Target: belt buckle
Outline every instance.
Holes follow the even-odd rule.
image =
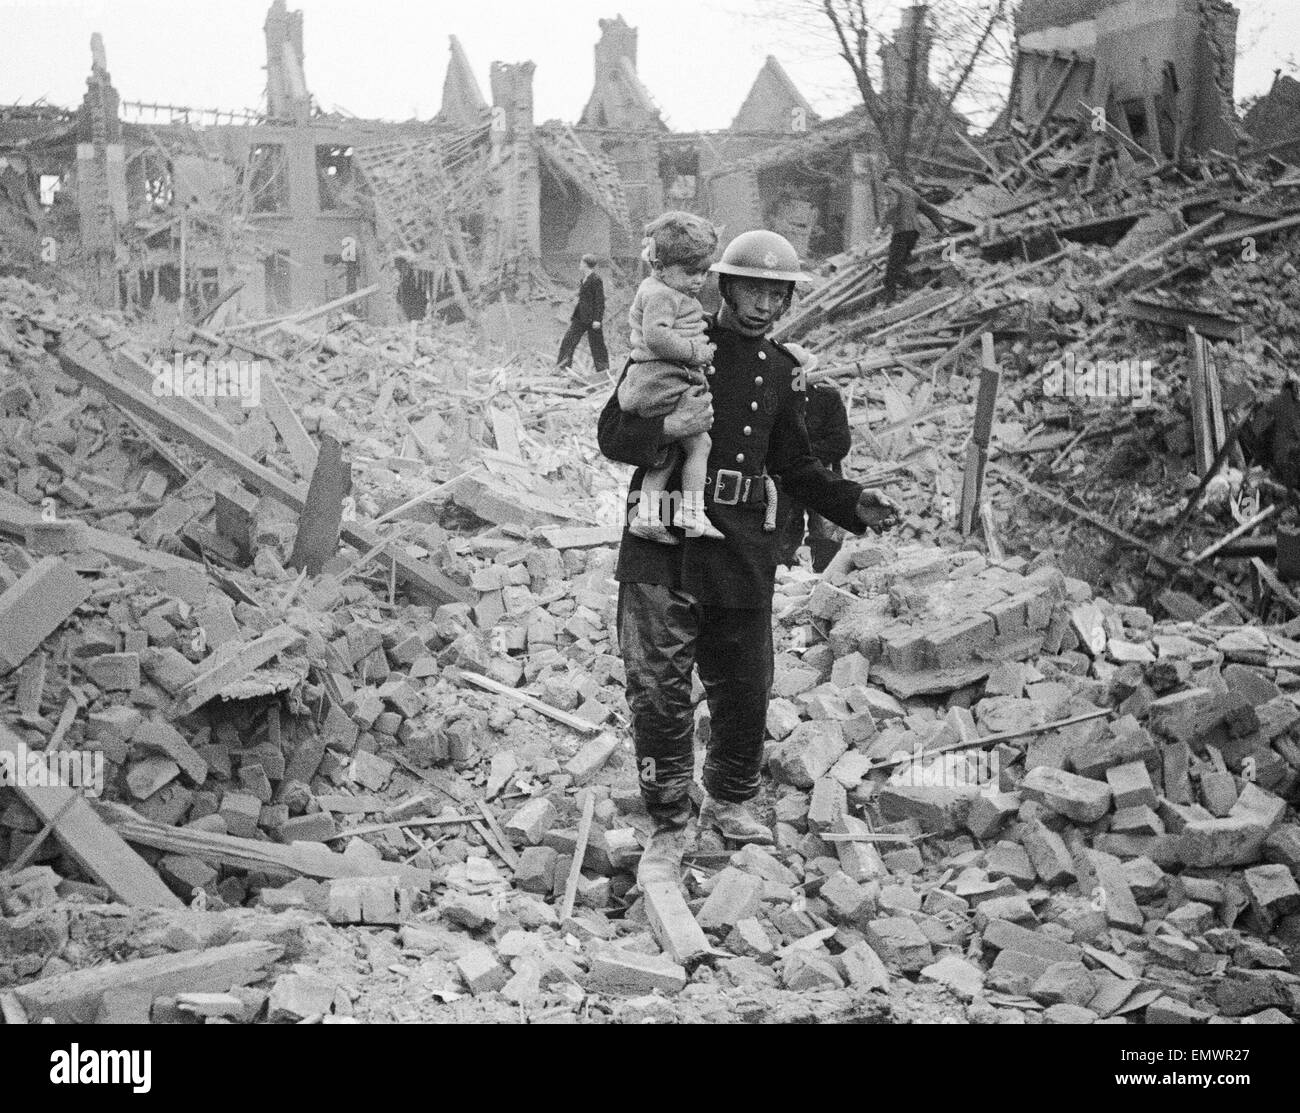
[[[734,506],[740,501],[743,476],[739,471],[722,469],[718,471],[715,477],[713,501],[717,504]]]

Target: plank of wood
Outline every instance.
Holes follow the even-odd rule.
[[[102,822],[79,791],[65,787],[28,787],[13,785],[21,801],[46,823],[53,824],[55,837],[74,860],[122,903],[143,908],[184,908],[183,904],[158,876],[112,829]],[[26,752],[26,746],[16,734],[0,723],[0,753],[8,753],[15,764]]]
[[[303,635],[288,625],[277,627],[248,643],[230,642],[223,644],[205,670],[188,682],[178,694],[178,702],[173,711],[173,717],[180,717],[188,714],[219,694],[223,689],[247,676],[301,639]]]
[[[1110,272],[1095,283],[1095,289],[1099,292],[1105,291],[1148,264],[1202,236],[1227,214],[1220,211],[1189,229],[1163,241],[1134,259]],[[1206,246],[1211,242],[1207,239]]]
[[[1250,531],[1273,514],[1278,508],[1278,504],[1271,504],[1263,510],[1247,519],[1226,535],[1189,559],[1189,563],[1196,564],[1209,558],[1217,553],[1233,541]]]
[[[1282,219],[1263,223],[1229,232],[1222,233],[1206,239],[1203,246],[1207,248],[1215,248],[1229,244],[1240,243],[1245,237],[1258,237],[1300,226],[1300,215],[1294,215]]]
[[[594,734],[601,730],[601,726],[555,708],[525,693],[507,686],[491,678],[473,673],[463,671],[459,674],[461,680],[503,696],[530,708],[570,728],[586,734]]]
[[[268,417],[280,435],[300,475],[308,479],[316,468],[317,449],[300,421],[296,412],[284,395],[277,381],[269,371],[263,369],[260,380],[261,400]]]
[[[550,527],[532,531],[534,535],[556,550],[582,549],[619,544],[623,530],[618,526],[598,526],[596,527]]]
[[[1290,592],[1276,575],[1260,558],[1256,557],[1250,561],[1260,577],[1294,615],[1300,616],[1300,600]]]
[[[306,842],[284,845],[187,828],[171,828],[149,822],[123,806],[103,805],[100,810],[111,830],[126,842],[172,853],[192,856],[212,864],[283,875],[331,879],[353,877],[395,876],[424,888],[430,879],[429,872],[394,862],[352,858]]]
[[[305,484],[295,484],[174,413],[159,410],[148,395],[119,381],[102,367],[102,347],[82,330],[71,330],[55,352],[60,365],[71,376],[98,391],[115,404],[155,425],[236,475],[262,494],[274,498],[300,515],[305,511],[307,490]],[[427,593],[440,602],[477,602],[477,593],[457,583],[428,563],[414,560],[399,553],[390,553],[389,558],[396,566],[401,579]],[[362,522],[343,522],[341,533],[347,542],[362,551],[384,544]]]
[[[572,915],[583,862],[590,837],[595,803],[595,793],[588,790],[579,824],[574,852],[564,892],[559,918],[562,923]]]
[[[201,950],[183,951],[123,962],[99,965],[33,981],[11,991],[27,1013],[29,1023],[40,1023],[48,1018],[57,1023],[94,1024],[103,995],[114,990],[135,991],[152,998],[186,992],[222,992],[260,980],[269,966],[283,955],[283,947],[266,941],[247,941]]]
[[[500,844],[499,852],[512,870],[518,870],[519,856],[512,845],[508,837],[491,811],[481,799],[475,802],[483,818],[485,823]]]

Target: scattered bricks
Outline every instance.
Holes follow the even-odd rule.
[[[1033,931],[1007,920],[991,920],[983,929],[983,942],[985,946],[1001,951],[1009,950],[1025,953],[1042,961],[1045,967],[1053,963],[1082,961],[1082,952],[1079,947],[1062,941],[1044,932]]]
[[[807,816],[807,821],[810,829],[818,834],[829,829],[841,815],[847,811],[847,793],[843,784],[831,778],[823,777],[814,784],[810,798]]]
[[[24,546],[31,556],[55,556],[66,553],[78,553],[89,547],[89,535],[87,523],[76,519],[50,521],[39,521],[28,524],[24,530]]]
[[[492,926],[497,922],[498,914],[491,899],[485,896],[472,895],[450,891],[437,906],[442,917],[468,930],[473,931]]]
[[[1060,770],[1040,766],[1031,770],[1022,781],[1021,792],[1025,797],[1032,799],[1078,823],[1094,823],[1108,813],[1111,802],[1111,789],[1099,782]]]
[[[976,927],[982,930],[986,928],[991,921],[1004,920],[1023,925],[1036,925],[1038,921],[1027,898],[1021,895],[994,898],[983,901],[976,907],[974,919]]]
[[[800,723],[801,717],[798,709],[786,699],[774,698],[769,701],[766,720],[766,729],[768,736],[778,741],[785,739]]]
[[[0,594],[0,676],[5,674],[19,665],[89,597],[92,589],[90,583],[80,577],[69,563],[53,556],[41,559]]]
[[[841,723],[844,740],[852,747],[864,748],[877,734],[878,730],[875,720],[869,711],[862,709],[860,702],[855,699],[855,694],[860,690],[852,689],[846,693],[850,708],[854,708],[855,701],[859,703],[853,714]]]
[[[888,872],[878,852],[872,843],[865,841],[841,840],[834,844],[841,868],[846,875],[855,882],[864,882],[888,878]],[[871,829],[863,820],[845,813],[831,827],[830,834],[869,834]]]
[[[1158,816],[1149,806],[1135,806],[1119,809],[1112,815],[1109,830],[1114,833],[1139,836],[1146,835],[1164,835],[1165,826]]]
[[[226,792],[222,799],[221,806],[218,813],[224,820],[229,834],[250,839],[256,836],[258,819],[261,811],[261,801],[254,796],[244,793]]]
[[[1238,815],[1186,823],[1179,837],[1178,854],[1184,865],[1200,868],[1243,865],[1249,865],[1259,860],[1265,839],[1268,835],[1268,828],[1256,818]]]
[[[130,737],[134,748],[160,753],[175,761],[188,780],[195,785],[201,784],[208,776],[208,764],[170,724],[157,720],[143,720],[138,723]]]
[[[847,688],[857,685],[869,685],[871,662],[860,653],[855,651],[837,659],[832,667],[830,682],[839,688]]]
[[[1048,721],[1043,707],[1029,699],[1001,696],[982,698],[974,707],[974,716],[987,733],[1001,733],[1013,730],[1029,729]]]
[[[825,776],[847,749],[841,726],[838,722],[823,720],[800,723],[784,741],[778,743],[771,749],[768,763],[773,779],[778,783],[789,784],[799,788],[810,789],[817,780]]]
[[[110,706],[93,712],[89,715],[86,730],[87,741],[105,744],[120,745],[129,741],[142,720],[142,713],[135,708],[122,706]]]
[[[1276,972],[1260,970],[1243,970],[1230,968],[1214,989],[1214,1001],[1223,1015],[1234,1017],[1239,1016],[1248,1016],[1268,1008],[1278,1008],[1289,1014],[1296,1012],[1296,1005],[1286,982]]]
[[[573,758],[565,765],[564,770],[572,779],[572,784],[578,786],[587,782],[602,768],[619,747],[618,737],[612,733],[603,733],[587,741]]]
[[[257,797],[262,804],[269,804],[273,796],[273,790],[269,779],[260,763],[245,761],[239,768],[239,781],[240,787],[250,794]]]
[[[554,848],[543,846],[527,846],[519,856],[519,864],[515,872],[515,883],[522,891],[545,895],[553,891],[558,853]]]
[[[128,770],[125,778],[131,794],[138,800],[145,800],[178,777],[180,772],[179,766],[167,757],[155,756],[135,762]]]
[[[288,844],[298,841],[315,842],[325,842],[339,835],[332,813],[325,810],[290,818],[280,826],[278,836],[281,842]]]
[[[849,984],[862,990],[879,989],[888,991],[890,982],[890,975],[881,958],[867,942],[857,942],[846,949],[837,959],[838,964]]]
[[[1106,771],[1106,779],[1113,796],[1116,809],[1139,806],[1154,807],[1158,801],[1146,765],[1139,761],[1135,761],[1111,768]]]
[[[1142,902],[1157,899],[1167,888],[1168,880],[1163,870],[1154,862],[1147,858],[1139,857],[1122,863],[1123,876],[1135,898]]]
[[[1209,1018],[1209,1014],[1173,997],[1161,996],[1147,1006],[1143,1014],[1144,1025],[1169,1024],[1187,1025],[1205,1023]]]
[[[927,647],[925,634],[907,625],[900,624],[889,627],[882,631],[881,640],[884,662],[889,668],[902,672],[918,672],[927,666]]]
[[[837,871],[823,882],[818,895],[827,905],[832,919],[843,924],[862,926],[876,916],[877,906],[873,888],[861,885],[854,881],[842,871]]]
[[[882,817],[894,821],[915,819],[923,831],[946,834],[959,832],[965,827],[971,806],[980,793],[976,786],[964,787],[886,785],[879,793],[878,802]]]
[[[1001,843],[988,850],[986,867],[989,878],[994,881],[1007,877],[1020,888],[1030,888],[1038,877],[1027,853],[1022,846],[1012,843]]]
[[[1226,771],[1213,770],[1202,772],[1200,779],[1200,791],[1203,804],[1215,817],[1221,818],[1229,815],[1238,798],[1236,780],[1232,774]]]
[[[1147,708],[1148,728],[1174,741],[1192,745],[1210,724],[1208,717],[1216,699],[1215,694],[1202,687],[1196,687],[1157,699]]]
[[[1042,1005],[1069,1004],[1084,1006],[1096,995],[1097,983],[1083,962],[1053,962],[1031,986],[1030,996]]]
[[[1264,703],[1255,708],[1258,724],[1258,729],[1265,739],[1270,742],[1291,730],[1300,720],[1300,709],[1286,696],[1279,696]]]
[[[1049,1025],[1079,1025],[1096,1023],[1099,1015],[1091,1009],[1067,1003],[1059,1003],[1047,1007],[1043,1013],[1043,1023]]]
[[[1267,862],[1285,865],[1296,879],[1300,881],[1300,829],[1292,824],[1271,833],[1264,844],[1264,857]]]
[[[365,750],[357,750],[348,768],[348,778],[371,792],[378,792],[387,784],[393,773],[395,766],[384,758]]]
[[[1019,950],[1005,949],[998,953],[986,976],[988,987],[996,991],[1026,997],[1033,986],[1051,965],[1049,961]]]
[[[644,889],[644,910],[656,939],[667,955],[678,963],[690,962],[709,951],[710,947],[702,929],[691,914],[678,886],[667,883],[650,883]]]
[[[198,890],[214,891],[218,876],[217,870],[207,863],[193,857],[181,855],[164,855],[157,864],[157,870],[164,883],[185,902],[189,904]]]
[[[1084,851],[1084,857],[1095,880],[1091,895],[1094,906],[1098,906],[1105,912],[1108,922],[1113,926],[1137,932],[1142,930],[1144,918],[1128,885],[1124,869],[1119,859],[1100,851],[1091,849]]]
[[[976,838],[982,841],[995,837],[1007,821],[1017,813],[1021,800],[1013,794],[980,792],[971,801],[966,818],[966,828]]]
[[[609,947],[603,947],[592,953],[586,987],[589,992],[624,995],[645,995],[660,990],[668,994],[676,994],[685,988],[687,977],[685,969],[664,955],[650,955]]]
[[[455,964],[458,974],[472,995],[477,996],[503,989],[510,980],[512,975],[510,970],[500,963],[489,947],[479,945],[468,948]]]
[[[93,683],[104,691],[131,691],[140,686],[140,659],[138,653],[106,653],[85,660],[82,666]]]
[[[925,636],[924,643],[927,661],[940,668],[952,667],[967,662],[992,643],[996,632],[994,619],[987,614],[979,613],[944,626],[941,631],[932,631]]]
[[[773,695],[779,698],[791,699],[817,686],[820,681],[820,674],[815,670],[796,667],[777,669],[772,688]]]
[[[1166,914],[1164,921],[1167,925],[1188,936],[1200,935],[1210,929],[1216,919],[1214,906],[1196,901],[1187,901]]]
[[[1222,677],[1229,690],[1238,694],[1248,701],[1252,706],[1264,704],[1283,695],[1282,691],[1258,668],[1233,662],[1222,669]]]
[[[844,988],[845,983],[833,961],[822,955],[801,950],[795,950],[787,955],[780,963],[783,988],[793,991],[814,991]]]
[[[528,844],[534,846],[541,843],[543,837],[555,824],[557,817],[556,809],[549,797],[539,796],[529,800],[511,815],[504,825],[504,830],[516,845]]]
[[[1244,878],[1252,908],[1262,923],[1271,926],[1277,918],[1300,910],[1300,889],[1290,871],[1282,864],[1261,865],[1244,871]]]
[[[1023,633],[1028,627],[1027,596],[1015,595],[997,601],[986,607],[985,612],[994,623],[997,636],[1003,638],[1015,636]]]
[[[295,782],[308,785],[316,774],[324,757],[326,746],[325,738],[312,734],[301,738],[286,764],[285,774],[282,785]]]
[[[1190,747],[1184,743],[1175,743],[1164,746],[1161,754],[1162,772],[1162,780],[1165,798],[1174,805],[1187,805],[1192,803],[1192,795],[1189,771],[1191,763]]]
[[[738,921],[723,943],[729,951],[742,957],[751,957],[763,962],[774,954],[774,945],[758,918],[746,918]]]
[[[916,973],[935,960],[931,944],[914,919],[904,916],[878,918],[868,922],[863,929],[866,941],[884,963],[895,966],[904,972]]]
[[[695,919],[705,931],[724,931],[734,927],[738,921],[755,916],[758,911],[763,884],[761,879],[729,865],[713,879],[713,888]]]
[[[1252,783],[1246,783],[1241,790],[1238,801],[1233,810],[1232,815],[1253,819],[1271,832],[1281,820],[1287,806],[1282,799]]]
[[[862,783],[874,765],[869,756],[859,750],[850,749],[837,761],[830,771],[830,777],[837,781],[847,790],[855,788]]]
[[[881,856],[891,874],[907,874],[918,875],[924,871],[924,860],[919,849],[915,847],[905,847],[885,853]]]
[[[281,974],[272,987],[268,1002],[268,1020],[274,1023],[296,1023],[310,1017],[322,1016],[331,1013],[338,988],[337,984],[331,979],[315,972]]]

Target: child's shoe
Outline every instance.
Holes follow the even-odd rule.
[[[640,538],[667,545],[679,545],[681,541],[666,528],[662,522],[656,519],[643,519],[637,516],[629,525],[628,529],[629,533]]]
[[[704,493],[700,492],[685,492],[681,503],[674,514],[673,525],[684,530],[688,537],[716,540],[725,539],[725,535],[716,529],[709,520],[704,509]]]

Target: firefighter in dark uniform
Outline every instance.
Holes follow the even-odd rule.
[[[851,448],[851,434],[845,404],[838,390],[829,382],[809,383],[806,406],[805,423],[813,456],[829,471],[837,476],[842,475],[842,463]],[[805,539],[805,527],[814,572],[822,572],[842,547],[841,533],[838,527],[821,515],[790,499],[790,517],[784,526],[780,563],[792,567],[796,562],[796,552]],[[804,361],[804,371],[809,373],[816,364]]]
[[[796,252],[784,237],[760,229],[736,237],[716,265],[723,304],[707,333],[716,350],[707,390],[692,392],[667,417],[645,418],[623,413],[612,396],[599,418],[599,445],[606,457],[638,468],[631,480],[630,505],[635,506],[642,475],[654,462],[662,439],[709,430],[712,440],[706,491],[708,513],[726,538],[720,541],[685,537],[673,548],[623,533],[615,575],[620,584],[617,623],[642,794],[656,829],[643,857],[639,880],[677,880],[691,814],[688,790],[694,774],[691,672],[697,666],[711,711],[711,735],[704,768],[705,801],[699,821],[735,841],[772,842],[771,832],[744,807],[759,792],[767,707],[773,674],[772,601],[781,534],[764,530],[767,474],[775,478],[783,497],[796,499],[854,533],[883,528],[897,518],[894,504],[887,497],[829,473],[812,455],[804,422],[805,391],[802,370],[789,352],[765,336],[790,304],[795,282],[805,279]]]
[[[605,296],[603,283],[597,270],[599,260],[595,255],[587,254],[581,257],[582,278],[579,289],[579,298],[571,316],[571,323],[562,340],[556,364],[558,369],[567,369],[571,366],[578,344],[585,335],[588,339],[595,371],[603,374],[609,369],[609,355],[603,333],[603,318],[605,314]]]

